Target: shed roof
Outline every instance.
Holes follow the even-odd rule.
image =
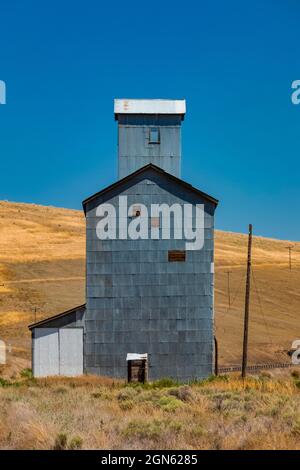
[[[105,194],[112,190],[119,188],[121,189],[123,185],[131,180],[136,176],[140,175],[147,172],[148,170],[152,170],[160,174],[165,178],[176,183],[181,186],[188,190],[193,192],[203,198],[217,205],[219,201],[213,197],[199,190],[181,179],[176,177],[165,171],[161,168],[151,163],[150,163],[110,185],[100,191],[85,199],[82,203],[85,214],[86,212],[86,205],[90,202],[96,198]]]
[[[46,324],[51,321],[70,315],[79,310],[81,310],[85,308],[86,306],[86,304],[81,304],[83,305],[78,306],[66,311],[47,318],[34,323],[29,325],[28,328],[31,330],[37,327],[42,326]]]
[[[114,108],[115,118],[119,114],[178,114],[184,116],[186,112],[186,100],[154,99],[114,99]]]

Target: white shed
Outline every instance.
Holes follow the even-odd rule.
[[[34,377],[60,376],[79,376],[83,374],[84,370],[83,356],[84,340],[83,316],[85,311],[85,306],[76,307],[76,308],[34,324],[29,327],[32,333],[32,368]]]

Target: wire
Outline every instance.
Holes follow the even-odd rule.
[[[238,295],[240,292],[242,284],[245,279],[245,274],[241,276],[240,281],[238,285],[234,295],[232,299],[231,305],[227,307],[227,308],[224,312],[220,313],[219,320],[223,320],[229,312],[230,311],[238,296]],[[223,326],[222,330],[224,334],[225,332],[225,326]],[[220,317],[221,315],[221,319]]]
[[[241,278],[239,283],[232,301],[230,307],[228,307],[227,312],[231,309],[231,307],[234,303],[237,298],[237,296],[240,292],[241,284],[242,286],[242,281],[246,280],[245,279],[245,273]]]
[[[272,346],[274,347],[274,344],[272,340],[272,336],[271,336],[267,321],[263,310],[262,305],[260,294],[257,285],[256,278],[254,275],[254,271],[252,267],[252,277],[255,291],[257,296],[259,307],[260,312],[262,316],[265,325],[267,336],[269,337],[269,341]]]

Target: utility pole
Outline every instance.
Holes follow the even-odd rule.
[[[230,309],[231,305],[231,299],[230,282],[230,273],[231,275],[232,271],[226,271],[227,275],[227,286],[228,302],[228,306]]]
[[[37,310],[35,306],[34,311],[34,320],[35,324],[37,320],[37,314],[36,316]]]
[[[291,272],[292,269],[292,252],[293,246],[290,246],[286,248],[289,250],[289,268]]]
[[[248,352],[248,336],[249,314],[250,293],[251,273],[251,261],[252,239],[252,224],[249,225],[248,246],[247,269],[246,287],[245,302],[244,330],[243,349],[242,372],[243,379],[246,375],[247,360]]]
[[[218,344],[216,336],[214,336],[215,353],[215,374],[217,377],[219,373],[218,360]]]

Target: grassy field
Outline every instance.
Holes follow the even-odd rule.
[[[42,319],[85,302],[85,222],[83,213],[79,211],[27,204],[13,203],[2,201],[0,205],[0,337],[10,345],[8,376],[13,376],[20,370],[30,365],[30,337],[27,325],[37,319]],[[288,270],[288,247],[291,242],[254,237],[253,246],[253,271],[251,305],[249,363],[270,361],[283,362],[289,360],[286,354],[293,340],[300,337],[300,290],[300,243],[293,243],[293,271]],[[216,334],[219,342],[220,360],[221,364],[233,364],[240,363],[241,357],[247,242],[247,235],[216,231],[216,255],[215,304]],[[228,305],[228,276],[227,271],[231,271],[230,276],[231,306]]]
[[[189,385],[178,385],[167,380],[145,385],[131,386],[98,377],[87,377],[75,379],[52,378],[40,380],[24,378],[16,382],[0,380],[0,449],[195,449],[300,449],[300,386],[299,374],[295,370],[294,375],[280,378],[272,377],[268,374],[247,378],[244,382],[238,377],[221,377]],[[23,375],[28,375],[26,370]]]
[[[222,377],[187,385],[179,385],[166,380],[152,384],[133,386],[100,377],[84,377],[76,379],[51,378],[43,380],[34,380],[30,376],[30,337],[27,327],[29,323],[52,315],[84,302],[85,284],[85,233],[84,218],[82,212],[34,205],[0,202],[0,337],[9,344],[8,365],[0,369],[0,449],[7,449],[211,449],[300,449],[300,383],[299,372],[265,372],[242,381],[238,376]],[[288,268],[288,242],[255,237],[253,245],[253,273],[252,284],[249,362],[288,361],[286,353],[294,339],[300,338],[299,310],[300,304],[300,243],[294,243],[292,272]],[[247,239],[246,235],[216,231],[215,317],[221,365],[240,363],[241,356]],[[228,295],[228,271],[230,271],[230,307]]]

